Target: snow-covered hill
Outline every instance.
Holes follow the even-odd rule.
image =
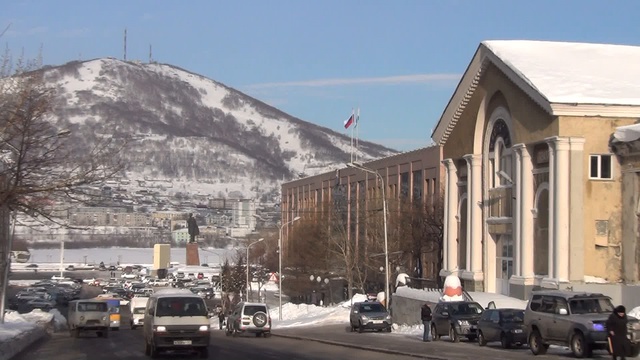
[[[164,188],[228,198],[231,193],[249,198],[274,199],[282,181],[332,170],[343,165],[349,159],[350,139],[343,134],[303,121],[218,82],[171,65],[152,63],[126,62],[110,58],[102,58],[83,62],[75,61],[56,67],[44,67],[47,84],[57,89],[54,119],[61,128],[70,129],[80,152],[88,147],[96,137],[105,136],[131,137],[135,140],[127,150],[125,155],[129,165],[123,177],[134,184],[142,180],[162,183]],[[365,161],[394,154],[396,151],[365,141],[359,141],[359,159]]]

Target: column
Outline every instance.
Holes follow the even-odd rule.
[[[555,194],[555,154],[555,147],[553,141],[547,138],[547,143],[549,147],[549,209],[548,232],[548,273],[547,277],[551,279],[556,279],[556,275],[554,270],[555,262],[555,242],[554,240],[555,232],[554,228],[555,224],[555,208],[554,204]]]
[[[520,150],[521,156],[521,191],[520,231],[521,240],[520,245],[521,276],[527,279],[534,279],[534,248],[533,209],[534,205],[533,172],[533,165],[530,153],[526,146]]]
[[[452,159],[447,159],[445,162],[447,173],[447,196],[446,200],[447,210],[445,217],[447,220],[447,225],[445,229],[444,240],[446,244],[447,271],[451,273],[458,270],[458,246],[457,248],[458,231],[456,215],[458,202],[458,178],[456,165]]]
[[[569,200],[570,196],[569,175],[569,151],[570,147],[568,138],[555,138],[555,161],[554,174],[555,184],[554,199],[553,203],[555,208],[554,213],[554,235],[555,239],[554,256],[556,279],[560,282],[569,282]]]
[[[470,250],[469,260],[467,268],[473,273],[474,279],[480,280],[483,271],[482,262],[483,250],[482,246],[483,230],[482,221],[483,223],[482,202],[482,154],[465,155],[468,167],[468,179],[467,183],[468,201],[468,223],[467,227],[468,231],[467,243]]]
[[[584,227],[584,149],[585,138],[572,137],[569,139],[570,145],[570,180],[570,203],[569,226],[570,231],[569,246],[571,250],[569,261],[569,281],[583,281],[585,271],[584,250],[585,246]],[[632,240],[635,237],[625,237]]]
[[[513,207],[512,226],[512,234],[514,246],[514,258],[515,262],[514,271],[514,276],[520,277],[522,275],[521,258],[521,242],[522,236],[521,232],[522,204],[522,167],[521,163],[522,151],[525,145],[523,144],[516,144],[512,146],[515,169],[514,178],[514,183],[512,186],[512,195],[515,199],[515,206]]]

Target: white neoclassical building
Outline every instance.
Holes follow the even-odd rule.
[[[612,283],[638,281],[638,261],[623,261],[623,251],[637,251],[638,236],[622,238],[621,167],[608,145],[616,127],[636,123],[640,115],[640,47],[613,45],[535,41],[487,41],[480,44],[433,133],[434,142],[442,146],[445,169],[445,213],[444,266],[440,275],[457,274],[467,289],[502,293],[523,298],[534,288],[579,288],[590,282]]]

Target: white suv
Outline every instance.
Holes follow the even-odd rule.
[[[235,336],[240,333],[254,333],[257,338],[261,335],[268,338],[271,334],[271,320],[268,307],[265,303],[256,303],[242,302],[237,304],[227,319],[226,332],[227,337],[231,335]]]

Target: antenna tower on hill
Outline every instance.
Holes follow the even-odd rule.
[[[153,62],[152,51],[152,46],[150,43],[149,48],[149,63],[152,63]]]
[[[127,30],[125,27],[124,32],[124,61],[128,60],[127,59]]]

